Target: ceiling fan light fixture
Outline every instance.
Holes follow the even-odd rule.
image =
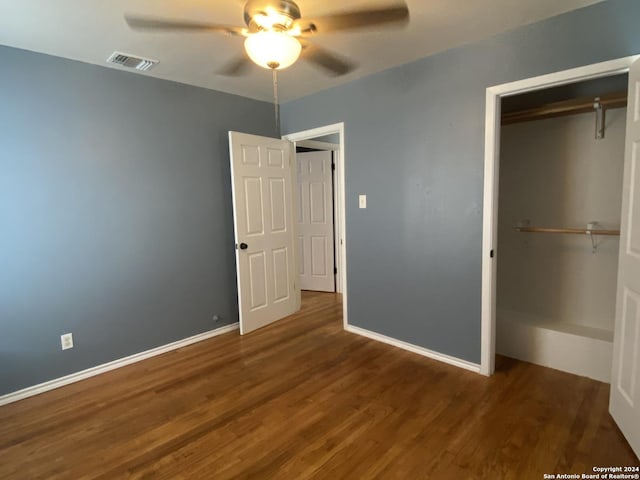
[[[254,15],[251,22],[255,23],[261,30],[289,30],[293,25],[293,19],[287,15],[270,8],[265,12]]]
[[[245,49],[250,59],[255,63],[263,68],[280,70],[291,66],[298,58],[301,52],[301,44],[296,38],[291,36],[286,33],[277,31],[261,31],[247,37],[245,41]]]

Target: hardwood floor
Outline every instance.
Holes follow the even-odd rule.
[[[245,337],[231,333],[0,408],[0,478],[5,479],[292,479],[542,479],[544,473],[590,473],[593,466],[638,465],[638,461],[607,413],[608,385],[583,378],[504,358],[495,376],[487,378],[342,331],[340,298],[332,294],[306,293],[301,313]]]

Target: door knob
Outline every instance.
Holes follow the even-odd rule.
[[[245,250],[249,247],[248,246],[247,244],[243,242],[244,243],[240,243],[239,247],[241,250]]]

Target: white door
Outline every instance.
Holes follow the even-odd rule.
[[[295,287],[296,266],[292,185],[291,144],[287,141],[234,132],[229,132],[236,253],[237,278],[240,326],[240,333],[245,334],[292,314],[300,308],[300,290]]]
[[[631,68],[629,76],[629,85],[622,209],[620,249],[613,355],[613,363],[610,398],[610,412],[636,454],[640,457],[640,61],[636,61]]]
[[[299,259],[298,260],[300,285],[301,290],[309,290],[335,292],[333,198],[332,159],[332,151],[296,153],[297,165],[297,184],[298,198],[297,221]]]

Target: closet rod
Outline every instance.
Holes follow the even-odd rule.
[[[567,234],[594,235],[620,236],[620,230],[588,229],[564,228],[554,228],[532,227],[514,227],[514,230],[518,232],[535,233],[544,233]]]
[[[593,112],[594,110],[594,102],[598,103],[604,109],[622,108],[627,106],[627,92],[619,92],[600,96],[596,102],[595,97],[587,97],[551,103],[541,106],[513,112],[502,113],[501,122],[504,125],[529,121],[575,114]]]

